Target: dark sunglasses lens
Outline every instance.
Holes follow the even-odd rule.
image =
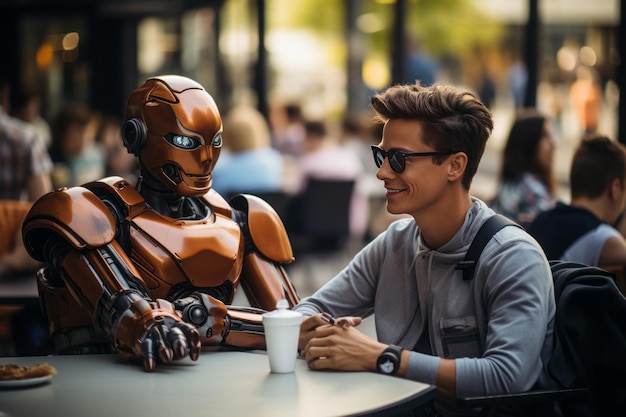
[[[384,161],[385,157],[384,153],[381,149],[375,148],[373,148],[373,153],[375,164],[379,169],[382,165]]]
[[[404,171],[405,167],[405,159],[403,155],[399,153],[393,152],[391,152],[388,154],[390,165],[394,172],[398,173],[402,173]]]

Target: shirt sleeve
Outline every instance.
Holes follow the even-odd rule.
[[[567,261],[582,263],[587,265],[598,266],[601,252],[604,245],[609,238],[621,236],[618,230],[607,224],[602,224],[585,234],[578,239],[568,248],[564,252],[561,258]]]

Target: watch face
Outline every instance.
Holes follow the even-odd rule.
[[[383,357],[379,363],[379,368],[380,372],[387,374],[390,374],[394,372],[395,366],[395,362],[391,359],[387,357]]]

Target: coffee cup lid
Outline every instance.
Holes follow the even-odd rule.
[[[268,318],[301,318],[302,314],[298,312],[289,309],[289,304],[286,299],[282,299],[277,302],[275,310],[268,312],[263,314],[263,319]]]

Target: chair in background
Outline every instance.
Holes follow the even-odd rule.
[[[0,354],[10,356],[24,356],[46,354],[50,353],[50,343],[47,326],[38,304],[27,305],[15,304],[5,304],[0,306]],[[0,254],[4,254],[14,249],[21,234],[22,223],[31,207],[33,202],[14,200],[0,200]],[[4,282],[8,283],[14,280],[35,279],[35,271],[21,271],[3,277]]]
[[[0,255],[8,252],[13,249],[15,239],[23,221],[33,203],[13,200],[0,200]],[[24,306],[16,305],[4,305],[0,307],[0,353],[9,354],[14,354],[13,350],[12,327],[11,322],[14,315],[22,310]],[[8,347],[2,349],[3,345]]]
[[[289,193],[282,191],[276,191],[274,192],[256,192],[248,193],[256,196],[260,198],[272,206],[279,216],[283,221],[283,223],[287,224],[291,204],[293,199],[293,195]]]
[[[297,197],[291,207],[288,216],[288,229],[296,258],[300,254],[332,252],[340,250],[350,236],[350,211],[353,192],[355,184],[355,180],[326,180],[311,178],[302,194]]]
[[[304,267],[305,290],[314,290],[312,267],[331,261],[331,256],[339,256],[338,262],[345,261],[346,250],[350,237],[350,215],[352,198],[355,185],[355,180],[327,180],[310,178],[304,191],[294,199],[287,217],[286,225],[296,260],[290,267],[301,265]]]
[[[12,249],[17,235],[21,227],[21,225],[33,203],[31,202],[12,200],[0,200],[0,254],[5,253]]]

